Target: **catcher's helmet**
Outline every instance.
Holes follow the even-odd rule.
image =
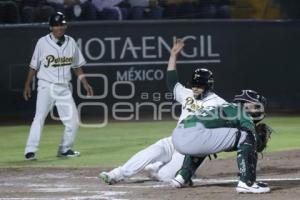
[[[205,90],[206,92],[212,90],[213,88],[214,82],[213,73],[209,70],[205,68],[199,68],[195,70],[193,74],[192,79],[190,82],[190,83],[192,87],[197,86],[205,86]]]
[[[235,95],[234,98],[233,102],[238,103],[243,103],[247,102],[251,103],[262,104],[264,106],[266,106],[266,98],[263,96],[258,94],[256,91],[252,90],[243,90],[242,89],[241,94]]]
[[[255,110],[249,111],[248,112],[251,116],[254,122],[256,123],[260,121],[264,118],[265,115],[266,99],[265,97],[257,93],[256,91],[252,90],[243,90],[242,89],[241,94],[235,95],[233,101],[235,103],[247,103],[247,102],[255,104]]]
[[[49,22],[49,26],[61,26],[66,24],[66,22],[64,14],[60,12],[56,12],[56,13],[51,16],[50,15]]]

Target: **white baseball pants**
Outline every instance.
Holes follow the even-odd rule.
[[[45,120],[49,112],[53,107],[55,105],[59,114],[59,118],[63,123],[65,127],[64,134],[62,138],[61,143],[59,147],[59,151],[64,153],[71,148],[75,140],[76,135],[79,123],[78,113],[72,95],[69,85],[65,84],[55,84],[47,82],[43,80],[38,80],[38,89],[36,105],[36,111],[34,119],[31,126],[25,150],[25,154],[29,152],[36,152],[38,149],[40,138],[43,128]]]

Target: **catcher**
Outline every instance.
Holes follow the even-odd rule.
[[[172,139],[175,149],[182,154],[186,155],[182,167],[178,172],[175,178],[171,182],[172,186],[179,188],[191,183],[191,177],[207,155],[225,151],[232,151],[237,150],[237,162],[240,173],[240,179],[236,188],[237,193],[263,193],[270,192],[270,189],[266,183],[256,182],[257,153],[263,151],[266,147],[272,131],[270,127],[263,123],[258,124],[264,117],[265,113],[264,111],[266,100],[263,96],[252,90],[243,90],[241,94],[234,97],[234,103],[226,104],[210,109],[205,109],[198,115],[190,116],[183,120],[174,130],[172,135]]]

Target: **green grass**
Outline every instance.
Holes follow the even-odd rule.
[[[264,119],[265,123],[270,124],[274,132],[272,135],[267,151],[273,152],[274,151],[279,151],[295,149],[300,149],[300,117],[271,117],[273,118]]]
[[[136,152],[153,143],[159,139],[170,135],[176,124],[176,121],[154,121],[152,122],[134,122],[110,123],[104,128],[80,128],[74,149],[79,150],[83,156],[75,159],[61,159],[56,157],[56,152],[62,135],[63,129],[63,125],[46,125],[43,132],[38,153],[38,161],[30,162],[24,160],[24,149],[30,126],[4,126],[0,127],[0,148],[1,152],[0,163],[0,167],[30,167],[34,166],[43,167],[107,167],[120,165],[127,160]],[[300,149],[300,117],[271,117],[265,120],[275,131],[270,142],[267,152],[280,151],[294,149]],[[231,155],[233,154],[222,154],[221,157]]]

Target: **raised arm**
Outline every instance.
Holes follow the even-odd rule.
[[[171,50],[168,64],[167,71],[167,86],[169,90],[173,92],[174,87],[178,81],[177,78],[176,65],[177,57],[180,52],[184,46],[184,42],[180,39],[177,39]]]
[[[177,70],[176,69],[176,65],[177,57],[180,52],[183,48],[184,47],[184,43],[183,40],[179,39],[177,39],[171,50],[169,59],[167,71]]]

